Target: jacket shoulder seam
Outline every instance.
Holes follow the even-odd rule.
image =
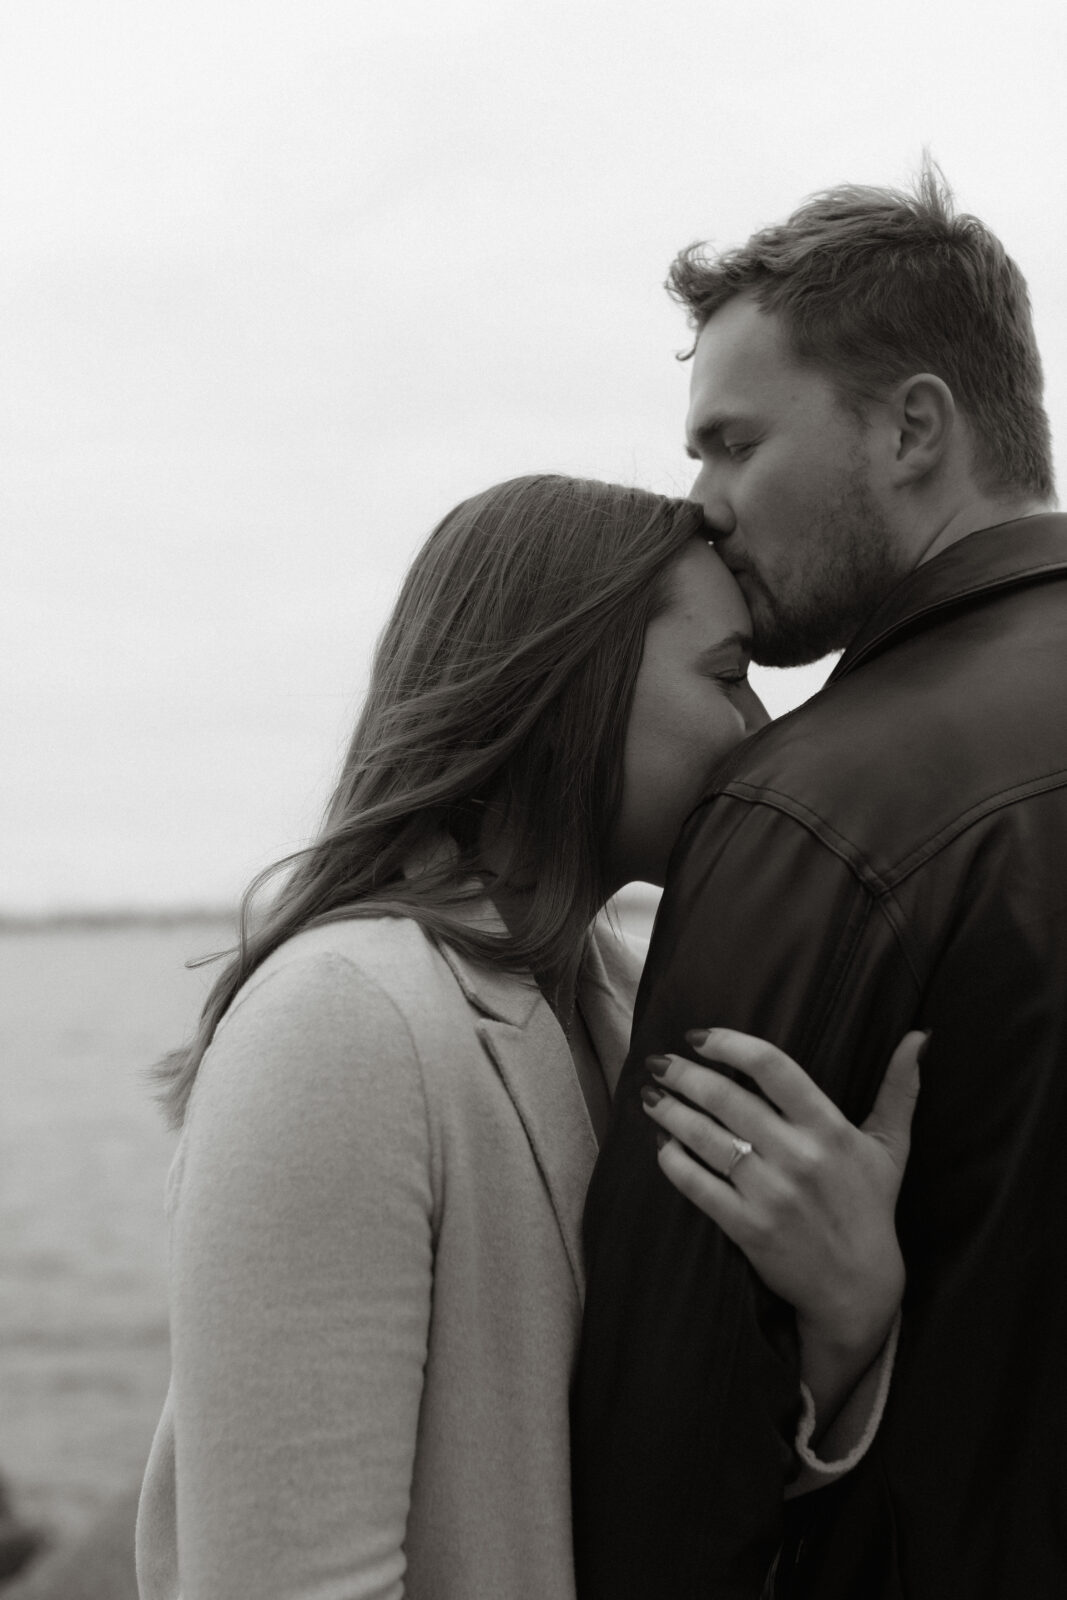
[[[791,796],[764,786],[755,786],[736,779],[720,793],[754,804],[760,804],[789,817],[813,836],[825,848],[843,862],[871,902],[878,906],[900,951],[916,987],[921,989],[920,964],[910,936],[907,921],[893,891],[895,884],[882,877],[853,843],[817,812]]]
[[[990,796],[970,807],[951,822],[946,824],[903,859],[894,870],[890,879],[893,886],[898,885],[939,854],[967,831],[998,811],[1039,795],[1067,786],[1067,767],[1040,775],[1023,783],[1012,785]]]

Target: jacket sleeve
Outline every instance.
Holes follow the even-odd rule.
[[[179,1560],[182,1600],[302,1600],[343,1593],[347,1600],[397,1600],[404,1592],[404,1541],[430,1310],[433,1210],[429,1132],[418,1061],[403,1019],[385,993],[349,962],[330,953],[301,958],[264,979],[225,1020],[201,1069],[191,1104],[172,1219],[173,1388]]]
[[[816,820],[727,792],[694,813],[675,852],[638,999],[631,1051],[614,1102],[612,1123],[589,1190],[585,1218],[588,1291],[573,1409],[576,1552],[580,1600],[639,1594],[647,1600],[757,1600],[781,1537],[784,1491],[795,1473],[800,1381],[793,1311],[764,1288],[736,1247],[663,1179],[655,1159],[654,1131],[639,1107],[646,1054],[684,1051],[686,1029],[721,1024],[768,1039],[795,1057],[856,1121],[867,1115],[892,1048],[914,1019],[919,994],[893,903],[873,872]]]
[[[801,1384],[802,1409],[794,1447],[800,1464],[797,1476],[786,1486],[785,1499],[801,1497],[815,1489],[825,1487],[853,1470],[870,1448],[881,1424],[893,1374],[903,1313],[898,1309],[882,1350],[859,1380],[824,1435],[818,1450],[813,1449],[811,1441],[818,1422],[813,1394],[805,1383]]]

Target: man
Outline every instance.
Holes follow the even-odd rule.
[[[753,614],[756,660],[787,666],[846,649],[823,693],[742,745],[688,823],[673,857],[639,1000],[632,1046],[586,1210],[589,1292],[574,1407],[576,1555],[581,1600],[717,1600],[758,1596],[777,1551],[776,1593],[836,1600],[998,1600],[1067,1594],[1067,516],[1054,516],[1049,437],[1025,283],[997,241],[976,219],[955,215],[936,170],[926,169],[913,196],[850,187],[825,194],[718,261],[685,251],[671,277],[697,328],[687,433],[699,470],[693,492]],[[771,1040],[801,1062],[855,1122],[865,1117],[891,1049],[908,1027],[933,1028],[897,1219],[909,1277],[888,1409],[871,1450],[841,1483],[783,1506],[799,1402],[795,1318],[753,1275],[736,1247],[665,1181],[639,1097],[650,1052],[686,1054],[685,1031],[715,1023]],[[727,1180],[743,1197],[760,1155],[741,1144]]]

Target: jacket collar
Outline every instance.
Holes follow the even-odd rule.
[[[533,979],[475,962],[443,942],[437,946],[476,1016],[476,1033],[495,1066],[521,1122],[553,1207],[579,1298],[583,1299],[585,1284],[581,1224],[585,1193],[597,1154],[597,1142],[564,1032]],[[595,934],[579,987],[579,1002],[613,1088],[626,1053],[636,972],[627,972],[625,955],[613,952],[614,938],[607,932]],[[479,925],[500,932],[505,927],[493,909],[483,904],[478,913]]]
[[[538,1006],[547,1004],[533,977],[528,974],[511,973],[488,962],[483,963],[465,955],[442,940],[435,941],[467,1001],[481,1016],[519,1028],[525,1027]],[[487,900],[475,904],[463,919],[482,933],[505,934],[505,923]]]
[[[985,593],[1010,589],[1032,582],[1067,577],[1067,514],[1043,513],[981,530],[965,537],[910,573],[890,594],[849,645],[830,677],[831,682],[845,675],[905,632],[914,631],[936,616]]]
[[[619,1041],[628,1041],[641,963],[633,949],[614,935],[605,922],[598,918],[579,978],[578,1003],[592,1034],[613,1095],[623,1058],[616,1060]],[[527,1027],[540,1007],[552,1012],[532,976],[507,972],[500,968],[470,959],[445,942],[438,942],[439,949],[470,1006],[484,1017],[519,1029]],[[469,917],[470,924],[490,933],[505,933],[505,924],[489,901],[475,903]],[[557,1021],[560,1038],[566,1040]]]

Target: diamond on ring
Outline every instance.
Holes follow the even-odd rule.
[[[729,1180],[734,1169],[744,1158],[752,1153],[753,1147],[751,1143],[746,1140],[736,1137],[732,1137],[732,1153],[726,1170],[723,1176]]]

